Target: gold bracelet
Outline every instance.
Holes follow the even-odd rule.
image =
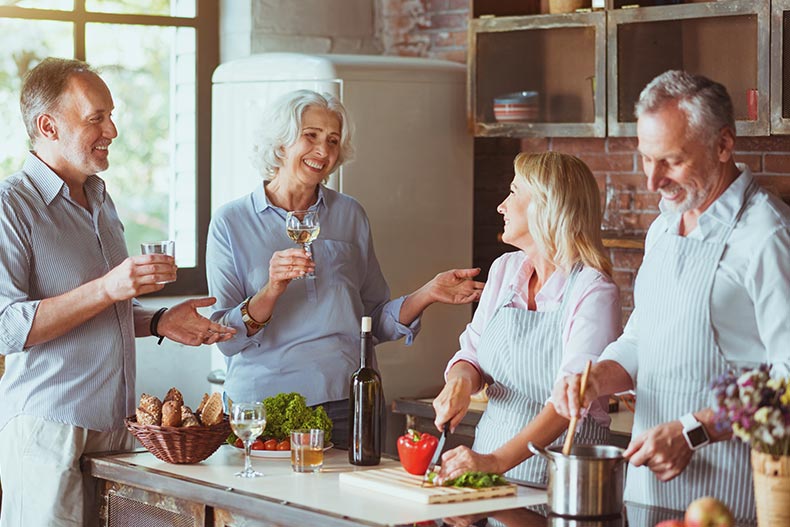
[[[249,312],[249,303],[252,297],[248,297],[241,306],[240,309],[242,317],[243,322],[250,330],[257,331],[265,327],[270,322],[271,318],[264,322],[263,323],[259,322],[252,317]]]

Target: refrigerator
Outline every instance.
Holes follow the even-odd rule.
[[[353,55],[313,55],[290,53],[266,53],[224,63],[214,71],[212,94],[212,211],[231,200],[249,193],[263,180],[250,161],[255,133],[263,124],[260,116],[273,99],[288,91],[305,88],[333,94],[341,99],[354,126],[355,159],[330,177],[328,186],[357,198],[370,218],[376,254],[394,297],[410,293],[444,269],[472,267],[473,139],[467,129],[465,100],[466,80],[465,66],[451,62],[417,58]],[[449,358],[458,350],[458,337],[471,318],[471,306],[449,306],[434,304],[425,311],[421,333],[410,347],[401,341],[378,344],[376,352],[387,401],[402,397],[427,397],[437,395],[444,383],[443,372]],[[213,369],[224,369],[223,355],[215,348],[211,360]],[[400,421],[390,415],[387,437],[397,436]]]

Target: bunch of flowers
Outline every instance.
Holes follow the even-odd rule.
[[[781,379],[771,378],[769,365],[763,364],[757,369],[742,371],[740,375],[730,371],[718,378],[712,386],[716,402],[716,422],[723,428],[731,427],[734,434],[743,441],[750,444],[757,451],[774,455],[790,455],[790,379]]]

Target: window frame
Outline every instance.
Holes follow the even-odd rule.
[[[219,63],[219,3],[215,0],[196,0],[195,17],[181,17],[177,16],[90,12],[85,9],[86,0],[73,0],[73,10],[40,9],[14,6],[0,6],[0,18],[9,18],[33,20],[47,20],[73,23],[74,32],[74,59],[86,60],[86,25],[93,23],[152,26],[191,27],[195,29],[196,47],[195,139],[196,229],[196,267],[179,268],[177,281],[168,285],[164,290],[146,296],[178,296],[207,294],[206,265],[206,242],[211,212],[211,81],[213,72]],[[124,196],[113,196],[114,201],[122,201]]]

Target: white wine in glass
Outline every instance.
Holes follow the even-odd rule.
[[[231,405],[230,418],[230,425],[235,435],[241,439],[244,445],[245,453],[245,465],[243,470],[234,475],[238,477],[253,478],[263,476],[263,474],[254,470],[252,467],[250,456],[251,445],[253,441],[263,433],[266,423],[266,416],[265,407],[262,402],[233,402]]]
[[[296,243],[302,245],[306,253],[312,258],[311,243],[318,237],[320,230],[320,225],[317,211],[305,210],[300,211],[291,211],[287,213],[286,220],[286,231],[288,236]],[[303,276],[294,278],[299,279],[303,278],[314,279],[315,275],[312,271]]]

